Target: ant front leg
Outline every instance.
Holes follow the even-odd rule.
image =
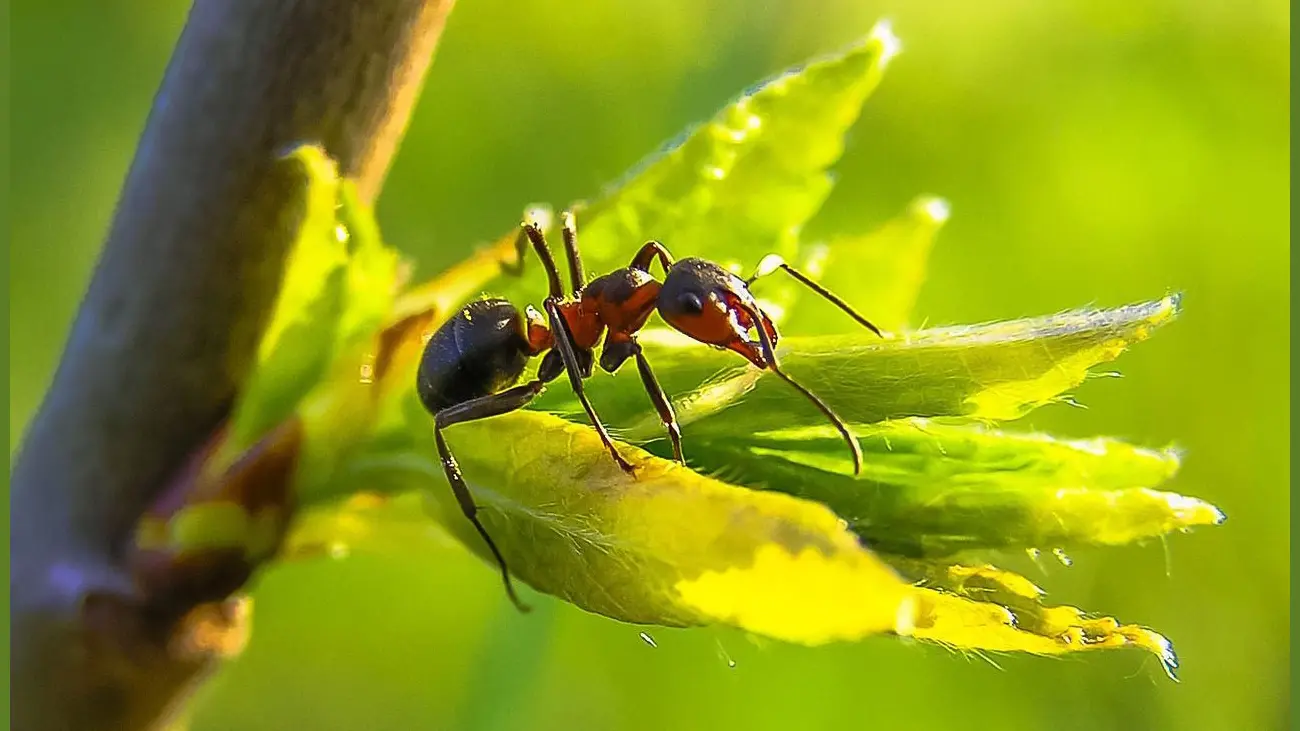
[[[573,294],[578,294],[586,285],[586,279],[577,240],[577,235],[575,219],[572,212],[566,210],[561,214],[562,226],[562,237],[568,262]]]
[[[513,276],[522,276],[527,246],[531,242],[548,278],[549,296],[559,298],[564,294],[562,284],[556,263],[540,226],[534,222],[525,222],[521,226],[514,242],[515,257],[513,261],[501,263],[502,271]],[[577,296],[585,286],[586,279],[577,240],[576,224],[572,212],[564,211],[562,215],[562,237],[572,283],[572,293]]]
[[[526,222],[520,227],[523,234],[532,244],[535,252],[541,262],[548,280],[549,297],[556,299],[562,298],[564,294],[563,285],[554,259],[541,229],[536,223]],[[523,247],[518,239],[515,246]]]
[[[634,466],[621,456],[587,396],[583,386],[582,365],[577,354],[567,322],[562,315],[554,298],[547,298],[544,305],[550,319],[550,324],[555,340],[555,349],[559,352],[576,396],[586,412],[594,428],[615,461],[626,473],[634,472]]]
[[[506,591],[510,599],[522,613],[531,609],[520,600],[514,591],[506,561],[485,528],[477,518],[477,508],[459,467],[443,436],[443,429],[453,425],[483,419],[521,409],[535,398],[544,388],[543,382],[539,380],[475,399],[443,409],[435,414],[435,440],[445,475],[463,512],[484,540],[498,564]]]

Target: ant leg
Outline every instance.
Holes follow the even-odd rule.
[[[673,257],[660,242],[652,240],[644,244],[634,257],[630,266],[639,269],[648,273],[650,264],[657,258],[666,274],[674,262]]]
[[[839,308],[859,323],[879,336],[883,337],[879,329],[856,311],[846,302],[802,273],[787,264],[779,255],[772,254],[767,256],[760,262],[754,275],[745,281],[747,285],[752,285],[757,279],[770,274],[779,269],[786,271],[790,275]]]
[[[523,231],[532,244],[538,257],[541,261],[548,278],[549,290],[549,297],[558,299],[564,296],[563,285],[554,259],[542,231],[535,223],[527,222],[521,225]]]
[[[685,465],[681,443],[681,432],[670,402],[652,371],[648,362],[639,344],[634,341],[632,343],[639,373],[644,386],[666,429],[672,445],[675,460],[680,464]]]
[[[559,351],[575,394],[586,412],[594,428],[617,464],[626,472],[631,473],[635,469],[628,461],[620,455],[611,438],[585,393],[581,372],[581,368],[567,323],[559,311],[555,299],[547,299],[544,304],[550,319],[550,324],[555,340],[555,348]]]
[[[577,242],[576,226],[574,216],[571,211],[563,211],[562,216],[562,236],[564,244],[573,287],[573,291],[575,295],[586,286],[585,275]]]
[[[739,305],[758,325],[756,329],[769,370],[797,390],[818,408],[840,433],[852,452],[855,476],[860,474],[863,460],[860,444],[842,419],[821,399],[782,370],[777,359],[771,335],[762,325],[763,319],[761,312],[755,311],[744,305]]]
[[[514,242],[515,258],[514,262],[502,262],[501,267],[502,271],[509,275],[518,277],[523,275],[526,250],[528,243],[528,238],[522,226],[521,227]]]
[[[435,440],[446,477],[463,512],[484,540],[499,566],[506,591],[510,599],[521,612],[530,612],[529,607],[522,602],[515,593],[505,559],[488,533],[476,516],[477,508],[459,467],[452,454],[443,436],[442,429],[457,424],[492,417],[522,408],[536,397],[544,388],[542,381],[534,381],[504,391],[475,399],[443,409],[435,415]]]

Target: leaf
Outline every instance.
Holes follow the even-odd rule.
[[[340,235],[347,238],[348,252],[346,292],[346,307],[339,322],[340,340],[344,345],[370,339],[378,327],[387,319],[394,308],[399,261],[396,251],[385,245],[371,211],[358,197],[355,182],[341,179],[338,190],[337,229]]]
[[[834,407],[845,418],[862,424],[906,416],[960,416],[996,420],[1016,419],[1085,381],[1090,367],[1116,359],[1128,346],[1146,339],[1154,329],[1171,321],[1179,311],[1179,296],[1106,310],[1077,310],[1050,316],[979,325],[925,330],[874,343],[868,334],[806,341],[790,339],[782,359],[787,370]],[[727,419],[761,418],[790,425],[820,423],[820,415],[774,379],[765,379],[737,406],[727,411]]]
[[[230,433],[217,462],[224,465],[253,444],[261,435],[287,417],[305,394],[323,377],[333,356],[340,319],[344,314],[346,246],[336,234],[334,211],[340,184],[334,162],[318,146],[300,145],[276,162],[280,166],[292,169],[300,180],[303,213],[298,235],[286,261],[284,275],[273,314],[259,346],[258,363],[240,395],[231,423]]]
[[[369,436],[369,427],[377,415],[381,393],[376,385],[376,333],[387,320],[395,304],[399,262],[396,252],[384,245],[370,209],[357,199],[352,181],[342,181],[339,190],[337,235],[348,243],[348,258],[343,269],[342,311],[333,334],[332,359],[318,380],[296,405],[295,412],[302,421],[307,437],[298,479],[301,483],[326,480],[353,449],[359,448]]]
[[[375,413],[375,392],[366,385],[362,367],[376,330],[392,310],[397,260],[395,252],[384,247],[368,210],[357,200],[352,182],[339,180],[335,164],[318,145],[300,145],[276,161],[276,174],[290,175],[298,186],[298,200],[289,206],[299,212],[297,236],[290,250],[274,310],[259,347],[259,358],[226,424],[212,435],[137,524],[132,549],[137,572],[160,593],[232,590],[230,583],[278,550],[295,501],[294,483],[321,479],[355,445],[367,438],[367,417]],[[341,202],[341,221],[335,217]]]
[[[393,556],[408,555],[425,547],[442,547],[455,541],[444,528],[430,519],[429,506],[432,491],[423,489],[392,495],[361,491],[333,502],[310,504],[296,517],[293,531],[286,541],[282,555],[285,560],[292,561],[321,556],[340,557],[353,553]]]
[[[660,240],[678,257],[700,255],[742,268],[753,267],[764,252],[776,252],[793,257],[799,230],[819,210],[833,184],[826,171],[843,153],[843,136],[859,116],[862,105],[876,87],[889,61],[899,52],[898,42],[886,23],[881,23],[865,38],[839,53],[790,69],[750,89],[703,124],[690,129],[629,172],[594,201],[575,204],[582,253],[588,271],[599,273],[626,266],[639,246],[650,238]],[[535,260],[528,261],[529,274],[523,283],[505,283],[503,287],[522,301],[546,291]]]
[[[837,235],[825,243],[809,247],[803,263],[803,271],[831,291],[848,300],[869,320],[884,331],[898,331],[906,327],[924,282],[929,254],[936,236],[949,217],[949,204],[943,199],[931,196],[921,196],[911,202],[903,212],[879,228],[866,233]],[[799,307],[785,324],[793,334],[808,335],[856,330],[859,326],[827,304],[819,304],[813,294],[800,290]],[[757,285],[755,290],[761,293],[763,285]]]
[[[1085,381],[1092,366],[1115,359],[1129,346],[1146,339],[1158,327],[1174,320],[1179,310],[1179,296],[1106,310],[1077,310],[1049,316],[978,325],[930,329],[881,340],[869,332],[843,336],[792,337],[781,339],[779,351],[785,370],[826,401],[846,420],[866,424],[894,418],[957,416],[994,420],[1015,419]],[[673,400],[688,443],[737,432],[736,425],[743,424],[746,431],[825,424],[823,416],[788,385],[738,361],[734,354],[710,349],[679,336],[647,334],[642,340],[647,356],[668,394],[683,394]],[[635,373],[628,369],[612,378],[597,374],[589,389],[600,413],[612,425],[626,429],[628,438],[641,441],[657,438],[662,431]],[[556,388],[537,401],[537,407],[578,418],[579,408],[571,393]]]
[[[1170,678],[1176,680],[1177,659],[1171,642],[1156,631],[1134,625],[1123,625],[1111,617],[1089,617],[1077,608],[1042,604],[1043,590],[1017,574],[989,565],[967,566],[889,558],[891,564],[920,583],[913,598],[914,625],[902,628],[900,634],[958,649],[999,652],[1019,651],[1042,655],[1055,655],[1095,649],[1137,648],[1155,655]]]
[[[346,250],[336,233],[334,212],[340,184],[336,163],[317,145],[299,145],[279,159],[276,165],[295,169],[301,180],[302,220],[296,241],[289,253],[274,313],[264,333],[259,350],[259,362],[265,363],[283,344],[283,338],[291,327],[310,323],[306,314],[312,303],[323,298],[329,276],[345,262]]]
[[[947,556],[974,549],[1066,548],[1095,545],[1120,545],[1223,522],[1220,510],[1195,498],[1149,489],[1171,478],[1179,468],[1178,456],[1171,450],[1147,450],[1114,439],[1060,440],[1047,435],[1007,433],[974,425],[953,425],[910,419],[857,427],[864,454],[864,474],[855,480],[840,436],[829,427],[800,427],[715,439],[692,451],[699,464],[724,469],[729,482],[780,491],[829,505],[874,549],[910,556]]]
[[[520,412],[449,428],[447,437],[480,508],[479,515],[519,579],[590,611],[629,622],[677,626],[723,623],[788,641],[812,644],[855,638],[892,630],[909,590],[889,568],[862,547],[837,516],[823,506],[776,493],[752,491],[718,482],[630,447],[620,450],[638,467],[635,479],[620,471],[591,429],[538,413]],[[371,454],[351,460],[347,481],[385,491],[432,490],[444,526],[484,558],[490,557],[453,498],[436,459],[429,418],[411,398],[407,401],[408,423],[377,441]]]
[[[299,145],[277,163],[294,167],[301,178],[303,215],[297,239],[289,255],[274,314],[260,345],[258,362],[237,402],[228,436],[213,465],[228,464],[269,430],[294,415],[302,417],[306,439],[300,472],[328,472],[350,443],[364,439],[366,418],[372,400],[364,375],[375,332],[393,310],[398,261],[397,253],[384,245],[370,211],[357,198],[353,182],[339,179],[336,164],[317,145]]]

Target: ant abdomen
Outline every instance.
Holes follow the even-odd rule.
[[[496,393],[517,383],[525,370],[530,354],[523,315],[513,304],[503,299],[489,298],[470,303],[440,327],[425,346],[417,377],[417,391],[423,404],[431,413],[484,396]]]

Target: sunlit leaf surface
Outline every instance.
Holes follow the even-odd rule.
[[[1154,655],[1170,678],[1176,679],[1177,657],[1169,640],[1154,630],[1134,625],[1124,625],[1109,617],[1091,617],[1075,607],[1043,605],[1039,599],[1006,592],[980,592],[980,599],[942,589],[918,588],[913,596],[916,623],[905,635],[958,649],[991,652],[1023,652],[1041,655],[1057,655],[1088,650],[1130,648],[1143,650]],[[1010,584],[1022,577],[989,569],[1003,575]]]
[[[1119,545],[1222,522],[1222,513],[1203,501],[1151,488],[1173,477],[1180,463],[1174,451],[1142,449],[1113,439],[1062,441],[1046,435],[1009,433],[972,425],[957,425],[911,419],[858,427],[866,459],[862,476],[854,479],[842,441],[829,427],[804,427],[714,438],[694,451],[701,464],[716,465],[729,481],[785,492],[822,502],[836,510],[873,547],[896,554],[946,556],[973,549],[1048,549],[1098,545]]]
[[[812,644],[892,630],[909,589],[886,565],[864,548],[833,512],[818,504],[775,493],[748,490],[716,481],[628,446],[622,451],[638,468],[635,478],[627,476],[611,459],[591,429],[538,413],[522,412],[449,429],[449,440],[480,507],[480,514],[517,576],[535,587],[592,611],[631,622],[674,625],[725,623],[773,637]],[[428,421],[416,403],[407,405],[408,423],[376,444],[376,452],[354,461],[348,480],[394,490],[430,488],[450,531],[485,558],[490,555],[455,503],[437,460]]]

